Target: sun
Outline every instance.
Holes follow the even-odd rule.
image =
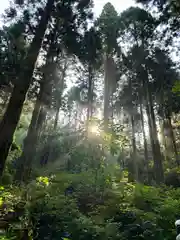
[[[93,134],[99,135],[100,134],[100,130],[98,126],[96,125],[91,125],[89,128],[89,132]]]

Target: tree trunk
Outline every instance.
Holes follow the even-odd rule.
[[[38,140],[42,131],[42,127],[44,122],[46,118],[46,114],[45,110],[43,106],[41,106],[42,102],[42,98],[41,101],[37,100],[36,103],[33,113],[30,125],[28,129],[28,133],[27,136],[24,141],[23,150],[22,154],[19,159],[18,169],[16,174],[15,179],[16,180],[20,182],[26,182],[30,176],[32,163],[36,154],[36,151]],[[32,154],[33,151],[33,156]]]
[[[151,94],[148,90],[149,94],[149,104],[150,114],[152,126],[152,133],[154,148],[154,168],[155,172],[156,180],[157,183],[161,183],[164,182],[164,174],[162,160],[162,156],[160,148],[159,140],[158,139],[157,128],[155,116],[153,103]]]
[[[143,136],[144,152],[144,157],[145,161],[144,163],[146,172],[148,172],[148,149],[146,136],[145,131],[144,117],[143,112],[143,106],[141,102],[140,104],[140,112],[141,116],[142,130]]]
[[[54,41],[56,36],[55,28],[50,40],[50,46],[47,55],[47,59],[46,61],[44,74],[40,88],[39,96],[37,100],[38,114],[34,115],[31,120],[31,123],[29,127],[28,134],[24,142],[23,152],[20,158],[21,164],[19,174],[19,179],[17,175],[18,180],[22,181],[26,181],[27,178],[27,181],[30,175],[27,174],[28,173],[30,174],[33,160],[36,153],[37,143],[41,133],[43,125],[45,122],[47,114],[47,109],[50,108],[52,100],[52,87],[53,83],[51,79],[52,79],[52,75],[50,71],[53,71],[52,67],[54,63],[54,59],[53,55],[54,53],[52,50],[54,45]],[[34,152],[33,157],[30,153]],[[36,109],[33,110],[36,112]],[[39,106],[38,104],[39,101]]]
[[[153,158],[154,162],[154,166],[155,178],[157,183],[161,183],[164,182],[164,174],[162,162],[162,156],[160,148],[160,146],[158,138],[156,122],[154,110],[153,102],[151,93],[149,88],[148,79],[148,75],[146,72],[146,77],[143,82],[143,85],[145,89],[146,105],[146,109],[148,118],[148,122],[149,126],[150,136],[152,148]]]
[[[25,60],[23,64],[25,66],[23,71],[19,74],[18,83],[14,88],[11,97],[6,111],[2,120],[0,124],[0,175],[1,177],[4,169],[7,156],[8,156],[9,150],[13,140],[13,136],[19,121],[26,95],[30,85],[33,73],[35,64],[38,56],[41,45],[47,26],[50,17],[54,2],[54,0],[49,0],[46,6],[43,14],[39,24],[37,28],[36,33],[30,47]]]
[[[132,162],[133,160],[132,164],[133,162],[134,176],[136,181],[138,181],[139,177],[138,169],[137,154],[136,140],[135,133],[135,125],[134,116],[131,116],[132,133],[132,146],[133,152],[132,159],[133,157]]]
[[[174,152],[176,162],[177,166],[180,166],[180,164],[178,152],[176,144],[176,142],[172,126],[171,119],[170,115],[167,116],[167,117],[169,128],[169,134],[171,139],[172,145]]]
[[[61,89],[59,96],[61,98],[57,100],[56,105],[57,103],[56,109],[56,113],[54,125],[54,132],[56,129],[58,124],[60,109],[62,101],[62,93],[63,95],[65,81],[66,73],[68,66],[68,58],[66,57],[63,69],[62,70],[62,74],[59,82],[56,83],[56,86]]]
[[[54,123],[54,128],[53,126],[54,131],[56,131],[59,119],[60,107],[61,103],[59,101],[58,106],[56,110],[55,120]]]
[[[104,70],[105,74],[104,79],[104,124],[106,132],[108,128],[109,107],[109,99],[108,84],[108,76],[107,71],[108,73],[108,68],[107,57],[105,57],[104,64]]]
[[[17,164],[17,169],[15,177],[15,181],[24,181],[24,175],[23,177],[24,167],[24,155],[26,155],[32,158],[31,161],[32,161],[35,154],[35,148],[37,141],[37,133],[36,129],[39,116],[41,107],[41,101],[42,91],[42,87],[40,87],[40,90],[39,95],[36,101],[32,116],[31,121],[29,126],[27,135],[24,141],[23,152],[19,159],[18,163]],[[32,154],[33,151],[33,156]]]
[[[86,127],[87,133],[88,135],[89,127],[89,121],[92,116],[92,96],[93,92],[92,85],[92,68],[90,64],[89,63],[88,70],[89,77],[88,82],[88,100],[87,115],[87,122]]]
[[[154,110],[154,106],[152,96],[152,94],[149,87],[149,81],[148,72],[145,68],[144,70],[143,85],[146,103],[146,108],[148,119],[149,129],[151,142],[152,148],[153,159],[154,163],[154,167],[155,179],[157,183],[161,183],[164,182],[164,174],[162,160],[162,156],[160,148],[159,140],[158,139],[157,128]]]
[[[111,113],[110,102],[111,97],[112,97],[116,87],[116,70],[114,61],[113,57],[106,54],[104,61],[104,70],[105,74],[104,81],[104,123],[105,131],[108,131],[109,117],[111,117]]]
[[[43,106],[40,111],[37,123],[36,130],[38,138],[38,139],[40,138],[42,133],[46,126],[47,116],[47,109]]]
[[[168,146],[167,142],[166,131],[167,131],[165,125],[166,127],[166,119],[163,119],[162,124],[160,121],[161,131],[161,138],[160,142],[162,143],[163,149],[164,159],[165,157],[166,162],[169,162],[169,164],[171,160],[169,154]]]

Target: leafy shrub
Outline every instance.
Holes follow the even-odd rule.
[[[33,240],[50,239],[54,240],[61,239],[104,240],[129,240],[133,239],[137,240],[141,239],[148,240],[174,240],[176,234],[174,222],[180,216],[180,190],[163,186],[159,188],[140,185],[133,185],[126,182],[119,182],[119,175],[116,179],[114,172],[102,167],[98,172],[98,176],[96,171],[90,171],[78,174],[74,174],[60,173],[56,176],[52,176],[48,177],[44,176],[39,177],[37,181],[33,181],[25,188],[14,188],[3,190],[1,195],[3,203],[6,202],[7,209],[12,209],[15,213],[20,213],[20,219],[12,220],[10,233],[8,237],[14,236],[18,239],[20,233],[24,234],[24,229],[33,234]]]
[[[36,230],[34,232],[34,239],[61,239],[66,232],[70,235],[70,239],[116,239],[117,230],[115,232],[116,226],[106,224],[105,227],[103,223],[102,225],[96,223],[92,216],[88,214],[95,207],[100,204],[99,200],[103,191],[96,191],[100,189],[101,184],[94,184],[95,180],[92,178],[96,176],[90,172],[85,174],[63,174],[53,179],[49,186],[47,188],[47,193],[42,199],[42,197],[37,200],[32,204],[30,209],[34,226]],[[73,191],[68,197],[65,193],[65,191],[69,185],[73,186]],[[108,237],[112,236],[112,238]]]

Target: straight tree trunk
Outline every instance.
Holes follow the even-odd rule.
[[[153,157],[155,155],[154,152],[154,145],[153,136],[152,125],[151,120],[150,113],[148,105],[148,102],[146,105],[146,112],[148,119],[149,134],[151,143],[152,151]]]
[[[54,128],[53,126],[54,131],[56,131],[59,119],[60,107],[61,104],[60,101],[59,101],[56,111],[55,119],[54,124]]]
[[[68,58],[66,57],[64,65],[62,71],[60,81],[57,82],[55,87],[57,87],[61,89],[59,96],[61,98],[57,100],[56,103],[57,107],[56,105],[56,114],[54,124],[54,132],[56,129],[58,124],[60,109],[62,101],[62,93],[63,95],[65,81],[66,73],[68,66]]]
[[[88,135],[89,127],[89,121],[91,116],[92,118],[92,90],[93,92],[92,85],[92,67],[89,63],[88,70],[89,77],[88,82],[88,100],[87,115],[87,123],[86,127],[87,133]]]
[[[141,102],[140,105],[140,110],[141,118],[142,128],[143,138],[144,152],[144,156],[145,160],[144,164],[145,166],[145,170],[148,171],[148,149],[146,136],[145,131],[144,117],[143,112],[143,106]]]
[[[152,94],[149,87],[149,81],[148,72],[146,68],[142,70],[144,71],[144,73],[143,82],[142,80],[143,85],[146,103],[146,108],[148,119],[149,128],[150,136],[151,141],[153,158],[154,164],[154,170],[156,183],[160,183],[164,182],[164,177],[163,164],[162,162],[163,160],[160,148],[160,144],[158,139],[157,128],[154,110],[154,106],[152,96]]]
[[[109,118],[111,117],[111,110],[112,110],[110,106],[110,100],[112,97],[116,87],[116,70],[114,60],[112,56],[107,54],[106,55],[104,61],[104,70],[105,74],[104,81],[104,121],[105,131],[108,131]]]
[[[151,141],[153,157],[154,162],[154,166],[155,178],[157,183],[161,183],[164,182],[164,174],[162,162],[162,156],[160,148],[160,146],[158,138],[156,121],[155,117],[154,108],[152,97],[152,94],[149,88],[149,83],[147,70],[145,70],[145,77],[143,80],[143,85],[145,92],[146,103],[146,107],[148,119],[149,128]]]
[[[173,129],[172,127],[171,118],[169,114],[167,117],[169,128],[169,134],[171,139],[172,145],[174,152],[176,162],[177,166],[180,166],[180,164],[178,152],[176,144],[176,142]]]
[[[154,155],[155,159],[154,163],[154,167],[156,178],[157,183],[161,183],[164,182],[164,174],[162,161],[163,161],[161,152],[160,147],[157,131],[156,119],[155,118],[154,108],[153,104],[152,97],[151,93],[148,90],[149,100],[149,104],[150,114],[152,126],[152,133],[154,148]]]
[[[26,96],[26,94],[30,86],[33,73],[35,64],[39,53],[44,35],[50,18],[54,3],[54,0],[48,0],[39,24],[36,30],[36,33],[30,47],[25,60],[23,64],[24,68],[19,75],[18,80],[18,84],[15,85],[12,94],[6,111],[2,120],[0,124],[0,176],[2,176],[5,165],[6,160],[12,143],[14,134],[21,115],[22,110],[23,106]]]
[[[135,180],[138,181],[139,177],[138,169],[137,154],[136,140],[135,133],[135,125],[134,116],[131,116],[131,120],[132,132],[132,143],[133,155],[132,155],[134,174]]]
[[[47,109],[43,106],[42,106],[40,111],[37,123],[36,130],[38,139],[40,139],[42,133],[46,126],[47,114]]]
[[[160,121],[161,131],[161,141],[163,148],[163,153],[166,161],[168,162],[172,161],[171,160],[168,153],[169,152],[168,147],[167,141],[166,130],[165,125],[166,127],[166,119],[163,119],[162,124]]]
[[[105,56],[104,65],[105,76],[104,79],[104,123],[105,131],[109,130],[108,129],[109,111],[109,93],[108,88],[109,88],[108,84],[109,86],[108,81],[108,63],[107,56]]]

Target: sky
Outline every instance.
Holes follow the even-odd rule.
[[[118,13],[119,13],[131,6],[134,5],[135,0],[134,1],[132,0],[108,0],[110,1],[106,0],[94,0],[95,8],[94,6],[94,11],[96,18],[101,12],[103,7],[107,2],[111,2],[113,4],[116,9]],[[8,4],[9,0],[1,0],[0,9],[0,13],[3,13],[5,8],[9,5]]]

